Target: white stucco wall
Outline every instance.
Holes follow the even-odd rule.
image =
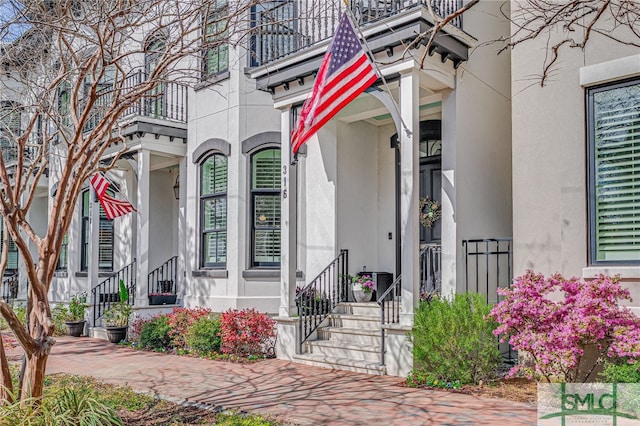
[[[589,278],[600,272],[621,273],[637,301],[640,296],[640,267],[589,268],[588,251],[587,186],[587,142],[585,124],[585,88],[589,86],[640,75],[640,58],[636,47],[626,46],[594,33],[585,49],[562,48],[558,64],[554,66],[544,87],[540,87],[539,81],[532,81],[531,76],[540,76],[546,52],[547,33],[537,39],[525,42],[512,51],[513,138],[514,260],[515,275],[522,274],[527,268],[547,274],[559,272],[567,276],[581,276]],[[631,37],[637,41],[637,36],[626,34],[620,29],[616,35],[622,38]],[[590,76],[581,84],[581,74]],[[559,35],[554,31],[550,40],[555,40]],[[622,61],[607,62],[618,59]]]

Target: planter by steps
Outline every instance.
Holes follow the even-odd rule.
[[[366,292],[362,290],[361,286],[357,285],[359,286],[354,285],[352,289],[354,300],[359,303],[370,302],[372,298],[372,291]]]
[[[177,299],[177,295],[173,294],[174,295],[158,295],[150,294],[148,297],[149,301],[149,305],[168,305],[175,304]]]
[[[106,332],[108,340],[112,343],[119,343],[125,340],[127,335],[128,326],[120,327],[110,327],[106,327]]]
[[[67,334],[70,336],[75,337],[79,337],[83,335],[86,321],[66,321],[65,323],[67,330]]]

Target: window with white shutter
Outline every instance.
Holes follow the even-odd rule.
[[[589,187],[590,239],[590,256],[592,264],[605,263],[636,264],[640,263],[640,79],[589,89],[587,93],[589,152]]]
[[[251,158],[251,197],[252,205],[251,209],[252,231],[252,267],[280,267],[280,236],[281,232],[280,215],[280,148],[267,148],[254,153]]]
[[[201,251],[200,249],[201,266],[206,267],[224,268],[226,266],[227,252],[227,178],[228,173],[227,158],[221,154],[213,154],[205,159],[200,166],[201,174],[200,197],[200,205]]]

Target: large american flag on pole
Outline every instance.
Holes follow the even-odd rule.
[[[89,179],[108,219],[113,219],[136,210],[130,202],[126,200],[119,200],[106,193],[111,184],[102,174],[97,173]]]
[[[296,156],[301,146],[321,127],[361,93],[374,83],[378,77],[369,58],[365,52],[345,12],[340,21],[328,51],[325,55],[317,74],[311,96],[304,104],[291,136],[292,154]]]

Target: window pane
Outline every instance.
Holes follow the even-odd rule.
[[[203,229],[206,230],[215,230],[226,229],[227,210],[226,207],[226,197],[215,198],[217,199],[204,200]]]
[[[267,149],[254,154],[252,168],[253,175],[252,180],[252,189],[280,189],[280,149]]]
[[[259,195],[255,197],[254,208],[254,225],[256,229],[266,227],[272,228],[275,227],[280,227],[280,196],[268,195]]]
[[[593,122],[595,174],[595,217],[596,261],[637,261],[640,257],[640,83],[593,93]]]
[[[204,253],[204,264],[224,264],[226,261],[226,231],[221,231],[219,232],[204,233],[204,245],[203,249]]]
[[[254,263],[280,263],[280,230],[256,230],[255,233],[254,258]]]
[[[224,192],[227,190],[227,159],[225,156],[216,154],[208,158],[202,165],[202,176],[201,195],[214,194]]]

